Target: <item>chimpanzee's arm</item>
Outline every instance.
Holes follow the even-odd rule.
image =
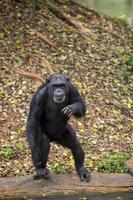
[[[45,102],[47,97],[47,91],[46,86],[41,86],[35,94],[32,99],[30,106],[30,110],[28,118],[27,128],[26,129],[26,133],[27,137],[32,134],[33,136],[34,134],[34,136],[39,134],[40,119],[43,113],[44,109]]]
[[[72,115],[76,117],[79,118],[85,115],[86,109],[86,108],[85,104],[80,95],[76,87],[71,84],[69,84],[69,92],[68,97],[69,101],[69,105],[62,109],[62,113],[64,113],[69,119],[71,116]]]
[[[72,110],[74,116],[78,118],[79,118],[85,115],[86,109],[85,103],[81,97],[78,91],[78,90],[74,85],[70,84],[69,91],[69,101],[70,107]]]
[[[43,131],[40,122],[40,120],[44,111],[45,101],[46,103],[47,97],[47,91],[46,86],[41,86],[33,97],[31,103],[30,107],[30,111],[28,119],[27,127],[26,132],[27,137],[31,151],[32,155],[32,159],[35,167],[36,168],[37,176],[38,177],[48,178],[49,176],[48,170],[46,169],[46,165],[48,157],[49,149],[50,148],[49,144],[49,140]]]

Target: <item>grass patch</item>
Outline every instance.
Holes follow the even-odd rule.
[[[60,163],[55,162],[55,163],[52,164],[51,169],[54,174],[62,174],[66,173],[66,171],[63,165]]]
[[[19,142],[17,144],[16,142],[15,148],[19,150],[24,150],[24,144],[23,144]]]
[[[125,161],[129,159],[131,156],[131,154],[129,153],[116,153],[118,154],[109,155],[103,160],[101,160],[95,161],[95,169],[98,171],[108,173],[114,172],[117,173],[123,173],[128,171],[128,170],[125,165]]]
[[[117,22],[124,26],[129,27],[129,26],[126,15],[120,15],[115,18]]]
[[[0,151],[0,156],[1,156],[7,161],[11,160],[14,156],[14,150],[10,147],[5,147],[7,148],[2,148]]]
[[[125,64],[124,65],[121,69],[121,75],[124,80],[129,81],[127,80],[132,80],[133,82],[133,54],[130,54]]]

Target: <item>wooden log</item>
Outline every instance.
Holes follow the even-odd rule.
[[[48,180],[41,180],[35,181],[32,176],[24,176],[12,177],[0,178],[0,199],[7,197],[13,198],[15,197],[19,198],[24,197],[28,198],[29,197],[35,197],[37,196],[42,197],[45,195],[59,195],[62,193],[66,193],[66,192],[70,194],[73,193],[91,192],[95,193],[102,192],[110,192],[108,193],[115,192],[122,192],[126,191],[131,192],[133,189],[133,179],[130,175],[126,174],[109,174],[95,173],[91,173],[92,175],[91,181],[89,183],[83,182],[80,181],[78,176],[73,174],[61,175],[53,176]]]

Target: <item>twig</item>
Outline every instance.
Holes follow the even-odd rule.
[[[61,11],[58,7],[54,5],[49,2],[47,2],[49,10],[58,18],[66,22],[70,25],[74,27],[79,29],[79,31],[83,33],[87,33],[91,31],[89,29],[84,27],[83,24],[82,22],[82,24],[77,20]]]
[[[37,37],[41,39],[41,40],[45,42],[52,47],[56,48],[57,46],[57,44],[53,42],[50,41],[47,36],[41,33],[37,32]]]
[[[21,70],[17,70],[16,73],[20,75],[24,76],[33,80],[38,81],[42,83],[44,82],[44,79],[40,76],[34,73],[32,73],[25,71]]]
[[[53,67],[51,63],[50,63],[45,57],[41,58],[44,64],[45,63],[47,66],[50,74],[55,72],[54,71],[52,68],[53,68]]]

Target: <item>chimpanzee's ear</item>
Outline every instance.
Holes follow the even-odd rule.
[[[50,81],[51,77],[52,76],[46,78],[46,83],[47,85]]]
[[[66,79],[69,83],[70,79],[69,76],[68,78],[67,76]]]
[[[46,78],[46,84],[50,83],[49,82],[49,78]]]

